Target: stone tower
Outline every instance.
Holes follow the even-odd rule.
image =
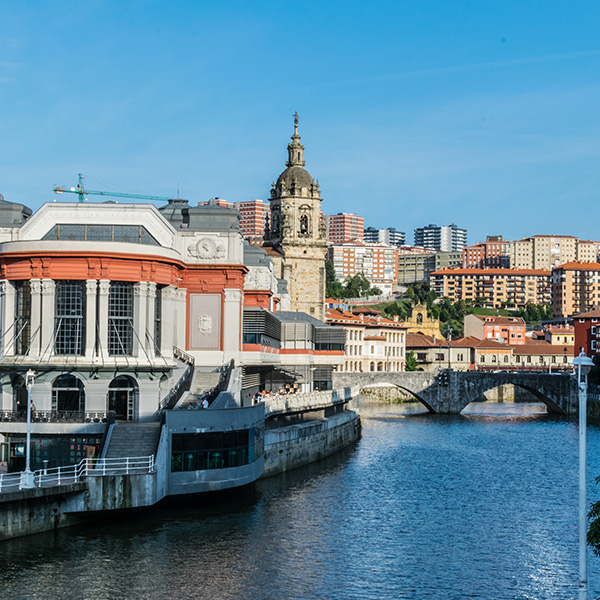
[[[288,156],[287,167],[272,186],[270,197],[271,220],[266,222],[263,245],[271,249],[269,253],[274,263],[277,277],[286,279],[291,300],[291,310],[306,313],[320,320],[324,320],[325,278],[325,259],[327,244],[324,224],[321,212],[321,201],[319,185],[304,168],[305,162],[303,158],[304,147],[300,142],[298,131],[298,117],[296,112],[294,116],[294,133],[288,146]]]

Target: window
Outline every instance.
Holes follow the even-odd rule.
[[[86,297],[85,282],[75,281],[57,281],[55,291],[55,355],[84,355],[85,337],[85,301]]]
[[[15,354],[20,355],[24,355],[28,353],[30,342],[31,300],[31,290],[29,281],[17,281],[15,285]]]
[[[128,376],[118,376],[112,380],[109,386],[108,397],[108,411],[114,411],[116,420],[125,420],[130,421],[134,418],[138,394],[138,386],[136,381],[132,378]]]
[[[148,231],[144,226],[138,225],[103,225],[99,224],[89,225],[57,224],[41,239],[48,240],[91,241],[118,242],[124,242],[153,245],[159,245],[157,241]]]
[[[110,286],[109,301],[108,347],[109,355],[122,355],[131,356],[133,351],[133,284],[126,282],[111,282]]]
[[[54,381],[52,387],[52,411],[57,411],[62,413],[81,412],[85,412],[85,395],[83,382],[73,375],[69,374],[58,376]]]
[[[156,291],[155,305],[154,324],[154,347],[156,356],[161,356],[161,347],[162,307],[162,291],[164,286],[157,286]]]
[[[172,440],[171,472],[219,469],[243,466],[254,462],[264,453],[264,443],[262,431],[256,428],[241,430],[210,433],[173,433]]]

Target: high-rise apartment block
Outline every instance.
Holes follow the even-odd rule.
[[[510,264],[510,242],[503,240],[502,236],[487,236],[486,241],[472,246],[467,246],[462,249],[462,264],[463,268],[509,268]]]
[[[428,249],[442,251],[461,251],[466,246],[467,236],[467,230],[459,228],[454,224],[447,226],[438,226],[434,224],[430,224],[427,226],[414,230],[414,245],[424,247]]]
[[[335,215],[326,215],[325,219],[327,234],[327,240],[331,243],[335,244],[349,242],[356,240],[364,240],[364,218],[352,213],[339,213]]]
[[[336,244],[329,247],[327,257],[333,264],[337,279],[342,281],[359,273],[363,274],[372,286],[380,288],[384,293],[390,293],[396,288],[398,267],[398,250],[395,246],[391,246],[383,243],[369,244],[362,242]]]
[[[268,213],[268,208],[264,201],[257,199],[235,203],[235,208],[241,213],[240,226],[244,238],[258,238],[262,239],[264,232],[265,224],[265,220]]]
[[[369,227],[364,230],[364,242],[371,243],[383,242],[387,244],[397,246],[399,247],[405,245],[405,233],[392,228],[378,229],[373,227]]]
[[[551,281],[552,289],[552,312],[554,317],[567,317],[577,313],[587,312],[600,307],[600,264],[596,262],[589,263],[577,262],[569,262],[553,269]]]
[[[525,269],[550,269],[573,261],[588,262],[594,262],[598,261],[599,242],[581,240],[572,236],[559,236],[536,235],[510,243],[510,268]]]

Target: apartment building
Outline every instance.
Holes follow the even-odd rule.
[[[520,317],[510,317],[487,315],[477,315],[471,314],[464,317],[464,333],[465,337],[473,337],[480,340],[486,339],[509,344],[518,345],[522,345],[526,343],[526,329],[524,320]]]
[[[574,316],[574,353],[577,357],[582,350],[588,357],[592,357],[600,351],[600,309],[593,309],[595,310],[580,313]]]
[[[384,371],[403,371],[405,366],[406,338],[406,326],[397,320],[392,320],[363,313],[355,314],[339,309],[329,309],[326,314],[326,322],[330,325],[336,327],[343,327],[346,335],[345,340],[345,356],[343,370],[353,372]]]
[[[240,228],[244,238],[257,238],[262,239],[264,232],[266,216],[269,212],[267,205],[263,200],[257,199],[246,201],[234,203],[235,208],[240,212]]]
[[[535,235],[525,239],[510,242],[510,267],[518,269],[551,269],[560,265],[574,261],[585,262],[597,262],[600,242],[581,240],[572,236],[559,236]]]
[[[592,310],[600,306],[600,262],[579,262],[575,261],[561,265],[553,270],[551,279],[552,293],[552,313],[554,317],[565,317]]]
[[[387,244],[402,247],[405,243],[405,232],[398,231],[394,228],[377,229],[373,227],[369,227],[364,230],[364,242],[371,243],[383,242]]]
[[[410,284],[422,281],[428,281],[431,273],[444,268],[460,267],[462,256],[461,252],[428,252],[418,248],[418,252],[405,252],[400,248],[398,259],[398,284]]]
[[[510,264],[510,242],[503,240],[502,236],[487,236],[486,241],[472,246],[467,246],[462,249],[462,268],[509,268]]]
[[[397,286],[398,260],[398,248],[382,243],[369,244],[357,241],[352,243],[335,244],[329,247],[326,257],[333,263],[337,280],[342,281],[361,272],[370,282],[372,286],[380,288],[386,294],[392,293]]]
[[[364,240],[364,218],[353,213],[338,213],[337,215],[325,215],[325,222],[328,242],[336,244],[360,240]]]
[[[431,286],[439,297],[446,297],[456,300],[460,299],[473,301],[477,299],[487,306],[496,307],[510,306],[519,307],[528,303],[539,304],[550,302],[550,280],[551,272],[547,270],[521,269],[459,269],[444,269],[432,272],[430,278]]]
[[[461,251],[466,246],[467,236],[467,230],[459,228],[457,225],[453,224],[446,226],[438,226],[434,224],[431,224],[414,230],[414,245],[424,247],[431,250],[442,251]]]

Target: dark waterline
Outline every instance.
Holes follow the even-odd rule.
[[[220,498],[217,505],[176,504],[133,517],[0,543],[0,598],[91,598],[203,598],[221,600],[298,600],[467,599],[569,599],[577,597],[577,428],[575,422],[531,413],[532,407],[513,405],[488,405],[488,416],[474,415],[446,416],[409,414],[414,408],[397,406],[362,409],[363,437],[354,447],[320,463],[257,483],[238,497]],[[589,426],[589,501],[600,495],[592,479],[600,473],[600,428]],[[590,554],[590,600],[600,594],[600,560]]]

